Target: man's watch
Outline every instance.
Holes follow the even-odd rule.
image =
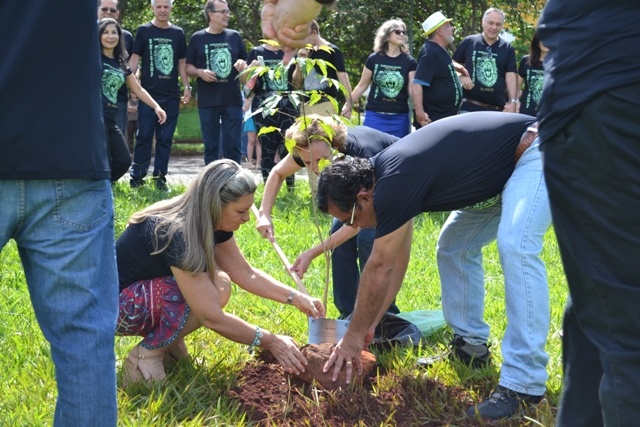
[[[192,87],[190,86],[185,86],[184,89],[187,90],[192,90]]]
[[[518,99],[514,98],[509,101],[512,103],[518,104],[521,102]]]

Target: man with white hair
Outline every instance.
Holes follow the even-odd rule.
[[[457,72],[468,77],[469,75],[463,66],[453,61],[446,50],[453,42],[453,26],[442,12],[435,12],[426,19],[422,24],[425,34],[428,38],[423,45],[420,52],[417,69],[412,86],[412,95],[414,99],[416,122],[417,128],[442,118],[458,114],[462,100],[463,90]]]
[[[502,10],[495,8],[489,8],[483,15],[482,23],[483,33],[468,36],[462,41],[454,53],[453,60],[463,64],[471,76],[460,78],[465,92],[461,111],[467,112],[476,111],[495,111],[516,112],[518,103],[517,94],[517,71],[515,50],[510,43],[499,37],[504,25],[505,15]]]

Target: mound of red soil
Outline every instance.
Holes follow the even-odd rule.
[[[251,362],[247,363],[239,375],[237,386],[230,390],[231,397],[240,404],[240,411],[247,414],[247,421],[262,426],[352,426],[357,423],[368,426],[384,425],[405,426],[444,426],[452,423],[458,426],[469,426],[478,425],[472,420],[466,420],[461,416],[471,402],[466,391],[458,387],[447,387],[428,379],[400,378],[391,372],[381,372],[376,369],[360,383],[352,384],[348,387],[331,391],[310,385],[286,373],[270,353],[264,352]],[[449,402],[450,411],[448,420],[425,418],[425,405],[442,400]],[[421,409],[416,407],[416,402],[420,402]]]
[[[315,382],[326,390],[333,390],[339,388],[348,388],[349,386],[346,381],[347,377],[346,368],[347,367],[343,366],[335,383],[332,379],[333,371],[333,366],[328,372],[324,373],[323,368],[331,355],[334,345],[327,343],[316,345],[312,344],[302,347],[301,352],[307,360],[308,364],[304,372],[302,372],[296,377],[308,383]],[[360,363],[362,367],[362,376],[358,375],[355,362],[354,363],[350,383],[360,382],[367,377],[374,367],[376,362],[375,356],[371,353],[367,351],[362,351],[360,355]]]

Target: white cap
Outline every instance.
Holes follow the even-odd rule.
[[[451,19],[447,19],[442,12],[438,11],[429,16],[422,24],[423,29],[425,32],[425,36],[427,36],[437,29],[442,25],[447,22],[451,21]]]

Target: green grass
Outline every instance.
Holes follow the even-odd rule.
[[[188,105],[181,108],[178,118],[178,122],[174,136],[174,141],[187,140],[201,140],[201,134],[199,116],[197,107],[190,105]]]
[[[118,391],[119,426],[187,426],[250,425],[236,402],[228,398],[228,390],[235,385],[237,375],[248,357],[245,346],[228,341],[209,330],[198,330],[186,339],[194,363],[183,362],[168,369],[169,381],[162,386],[142,386]],[[53,367],[48,346],[39,329],[32,310],[20,261],[14,243],[9,243],[0,254],[0,291],[4,297],[0,299],[0,351],[3,356],[0,360],[0,425],[30,426],[51,425],[53,417],[56,392]],[[448,340],[444,334],[437,334],[418,349],[398,349],[379,356],[381,365],[394,375],[384,376],[371,393],[382,396],[403,382],[412,408],[419,412],[421,420],[441,420],[440,425],[461,425],[442,421],[451,419],[451,412],[463,413],[464,405],[453,397],[455,390],[462,388],[474,399],[483,399],[498,380],[497,370],[471,371],[444,361],[438,363],[425,374],[414,367],[415,360],[421,356],[442,353]],[[396,302],[403,311],[441,308],[439,282],[435,259],[435,243],[446,214],[423,214],[416,221],[410,266]],[[317,241],[307,184],[299,179],[294,193],[283,191],[277,200],[273,214],[278,242],[291,260]],[[547,346],[550,355],[547,399],[552,408],[557,406],[561,382],[561,343],[558,337],[567,291],[554,234],[551,229],[545,237],[545,247],[542,255],[548,268],[552,323]],[[300,345],[307,342],[305,317],[292,307],[263,300],[235,287],[226,310],[270,330],[293,336]],[[491,342],[496,364],[501,362],[500,341],[505,329],[504,285],[496,247],[494,243],[484,251],[487,283],[486,319],[491,326]],[[287,284],[294,286],[268,241],[259,237],[251,221],[235,233],[240,246],[249,261]],[[131,190],[126,183],[117,183],[114,188],[116,215],[116,236],[122,232],[131,213],[165,196],[151,189]],[[305,285],[313,295],[321,298],[324,286],[324,260],[320,257],[314,261],[305,277]],[[117,337],[118,381],[122,378],[122,360],[139,339],[134,337]],[[553,425],[553,411],[542,406],[525,425]],[[442,385],[437,393],[427,392],[424,385],[427,378]],[[324,215],[319,220],[324,233],[329,229],[330,219]],[[329,300],[328,318],[337,318],[337,311]],[[334,404],[348,410],[349,402],[335,398]],[[168,196],[179,194],[185,187],[173,187]]]

